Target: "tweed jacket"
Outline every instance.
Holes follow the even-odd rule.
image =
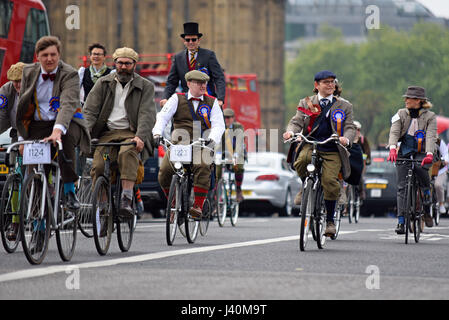
[[[9,81],[0,88],[0,95],[5,97],[7,100],[6,104],[0,109],[0,133],[4,132],[12,126],[11,117],[16,115],[11,114],[15,101],[17,93],[13,85],[13,81]],[[12,128],[15,129],[17,128]]]
[[[208,70],[210,78],[208,85],[211,89],[211,95],[222,101],[225,101],[225,94],[226,86],[224,74],[214,52],[207,49],[199,48],[198,51],[196,69],[199,69],[204,67]],[[189,71],[187,58],[188,50],[186,49],[174,55],[172,66],[169,73],[166,87],[163,94],[163,99],[169,99],[175,92],[181,80],[182,91],[186,93],[188,90],[187,83],[184,77],[187,72]]]
[[[60,60],[58,66],[58,70],[54,81],[52,95],[54,97],[59,97],[60,101],[60,107],[56,118],[55,123],[64,126],[67,130],[72,120],[81,127],[82,134],[80,144],[81,150],[86,153],[90,153],[90,137],[81,109],[79,97],[80,93],[79,88],[79,77],[77,71],[71,66]],[[34,94],[41,71],[41,66],[39,62],[24,66],[21,84],[21,92],[19,97],[19,101],[16,118],[17,122],[17,128],[19,135],[26,139],[28,138],[28,128],[29,124],[33,119],[36,106],[34,104]]]
[[[340,109],[344,111],[346,115],[346,117],[342,124],[343,132],[343,136],[347,138],[352,146],[356,133],[353,121],[353,107],[350,102],[340,97],[335,97],[337,100],[330,109],[330,115],[335,109]],[[295,116],[290,121],[287,127],[286,132],[290,131],[296,133],[302,132],[305,135],[311,135],[317,130],[319,126],[314,127],[311,132],[307,132],[310,120],[310,116],[300,110],[298,110]],[[349,158],[349,153],[346,148],[339,145],[337,145],[342,165],[342,171],[344,179],[348,178],[351,172]],[[309,109],[306,99],[301,99],[298,108]],[[308,97],[313,105],[319,105],[318,95]],[[331,125],[333,133],[338,134],[334,121],[331,121]],[[298,147],[301,148],[304,142],[303,140]]]
[[[418,130],[424,130],[426,134],[425,137],[425,149],[426,153],[434,153],[437,148],[436,142],[437,138],[437,126],[436,117],[435,113],[427,109],[421,109],[419,113],[418,122]],[[411,123],[412,119],[410,116],[409,110],[407,108],[403,108],[398,111],[392,118],[392,124],[390,130],[388,148],[393,145],[397,146],[399,141],[407,132]]]
[[[134,74],[125,102],[126,113],[130,124],[130,130],[144,142],[145,146],[142,152],[142,160],[144,161],[153,155],[152,138],[152,128],[154,127],[156,116],[156,109],[154,99],[154,85],[148,80],[135,73]],[[116,79],[116,72],[109,75],[99,78],[90,92],[84,105],[84,112],[86,119],[88,128],[93,138],[100,138],[107,129],[107,121],[113,109],[117,82]]]

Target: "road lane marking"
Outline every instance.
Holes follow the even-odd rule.
[[[0,283],[2,282],[25,279],[44,276],[59,273],[65,273],[67,270],[76,269],[74,268],[83,269],[104,267],[115,266],[121,264],[125,264],[142,262],[166,258],[176,256],[214,251],[251,246],[268,244],[280,242],[298,240],[300,236],[290,236],[285,237],[251,241],[203,247],[159,252],[128,257],[77,264],[45,267],[23,270],[0,275]]]

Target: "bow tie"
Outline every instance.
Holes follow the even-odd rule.
[[[49,79],[52,81],[54,81],[56,76],[56,74],[47,74],[43,73],[42,76],[43,80],[45,81]]]
[[[201,101],[201,99],[193,97],[189,100],[192,101]]]

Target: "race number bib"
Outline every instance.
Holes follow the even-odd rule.
[[[24,165],[39,164],[51,164],[51,155],[50,144],[46,143],[34,143],[32,144],[24,144],[23,163]]]
[[[172,145],[170,149],[170,161],[175,162],[190,163],[192,160],[192,148],[191,146],[179,145]]]

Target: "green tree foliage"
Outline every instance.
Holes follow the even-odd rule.
[[[304,45],[295,60],[287,63],[285,73],[286,102],[288,107],[286,115],[286,122],[294,115],[299,100],[308,95],[312,95],[314,74],[318,71],[328,69],[336,73],[343,88],[342,96],[353,103],[355,118],[362,123],[364,133],[373,143],[382,144],[387,142],[391,118],[404,104],[402,96],[409,85],[418,85],[426,88],[427,94],[434,106],[432,110],[438,114],[449,116],[449,106],[446,102],[448,93],[449,73],[449,30],[436,24],[419,23],[409,32],[399,31],[386,27],[370,32],[365,43],[357,44],[346,44],[340,33],[328,27],[322,28],[323,39]]]

